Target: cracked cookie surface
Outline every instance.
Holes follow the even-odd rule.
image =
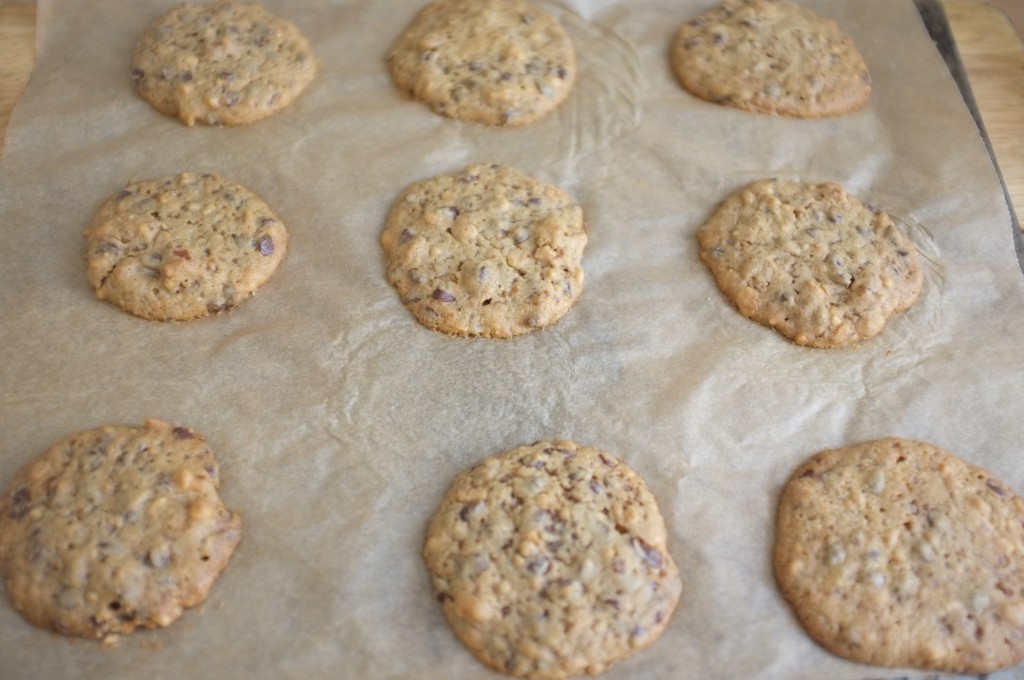
[[[849,36],[833,21],[795,4],[773,0],[729,0],[680,27],[673,42],[670,60],[674,71],[684,88],[702,99],[754,112],[810,118],[843,114],[863,107],[870,100],[871,78],[863,57]]]
[[[983,674],[1022,662],[1024,652],[1024,503],[1009,487],[985,470],[928,443],[891,438],[818,453],[795,470],[779,501],[773,569],[781,591],[812,638],[834,654],[863,663],[968,674]]]
[[[186,609],[204,601],[213,582],[226,565],[240,539],[241,517],[226,508],[218,497],[219,476],[217,463],[202,437],[188,429],[150,419],[142,428],[108,426],[73,434],[22,469],[0,500],[0,570],[15,607],[33,624],[64,634],[99,639],[137,629],[166,627]]]
[[[711,269],[719,287],[744,316],[771,327],[800,345],[822,348],[838,347],[877,335],[892,315],[907,309],[916,301],[924,280],[916,248],[885,213],[865,205],[836,184],[809,184],[776,180],[763,180],[744,187],[727,197],[698,232],[702,260]]]
[[[682,591],[677,568],[666,546],[666,527],[648,486],[625,463],[602,451],[561,439],[522,447],[488,458],[457,477],[429,525],[423,554],[437,597],[455,634],[488,667],[516,677],[555,679],[586,673],[594,674],[654,643],[667,626]]]
[[[501,126],[527,125],[553,110],[568,96],[576,77],[575,51],[569,38],[555,18],[524,0],[438,0],[424,7],[392,47],[387,62],[395,85],[440,114],[454,118]]]
[[[187,4],[173,9],[153,23],[142,35],[133,54],[131,74],[138,94],[160,112],[178,118],[187,125],[202,124],[242,125],[262,119],[289,105],[315,77],[317,63],[305,37],[293,24],[266,11],[261,6],[222,1],[205,4]]]
[[[403,192],[391,209],[380,240],[388,262],[387,277],[417,320],[425,326],[454,336],[511,337],[553,324],[568,312],[583,289],[582,255],[587,239],[581,207],[566,192],[506,166],[474,165],[457,174],[442,175],[416,183]]]
[[[194,175],[186,173],[156,180],[132,183],[102,206],[86,231],[88,278],[99,299],[106,300],[139,317],[154,320],[187,320],[234,307],[269,279],[285,256],[289,240],[286,228],[263,201],[243,187],[213,174]]]

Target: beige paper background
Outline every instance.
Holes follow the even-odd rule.
[[[819,449],[887,435],[926,439],[988,468],[1024,492],[1024,421],[1018,415],[1024,375],[1024,293],[1002,192],[977,130],[909,0],[807,1],[840,22],[863,50],[875,79],[874,99],[866,110],[842,118],[808,121],[758,116],[701,102],[678,88],[666,60],[675,27],[714,3],[701,0],[567,0],[543,5],[560,15],[576,43],[582,76],[565,107],[525,129],[501,130],[443,119],[392,90],[383,54],[421,2],[390,0],[265,1],[306,31],[322,65],[318,79],[293,107],[259,124],[239,129],[187,128],[154,112],[132,93],[127,62],[137,36],[174,1],[41,0],[38,67],[10,126],[0,179],[0,486],[27,461],[70,433],[110,422],[134,424],[152,415],[203,432],[221,463],[225,502],[244,514],[244,541],[207,602],[164,631],[127,636],[115,650],[33,629],[0,597],[1,678],[494,678],[453,638],[436,603],[418,554],[427,520],[455,474],[485,456],[542,438],[566,437],[616,453],[647,479],[662,507],[685,585],[680,607],[660,642],[605,674],[603,678],[844,679],[928,676],[851,664],[822,651],[804,635],[773,586],[769,561],[775,501],[792,467]],[[585,292],[576,307],[552,329],[508,341],[452,339],[417,326],[386,282],[377,238],[391,202],[403,186],[474,162],[503,162],[568,189],[582,203],[589,225]],[[868,343],[838,351],[805,350],[742,318],[725,302],[699,260],[694,232],[729,190],[764,176],[840,182],[860,197],[900,217],[930,263],[921,301]],[[293,248],[271,283],[229,315],[182,324],[145,323],[95,299],[84,277],[82,231],[98,206],[130,178],[149,179],[185,170],[218,172],[263,196],[290,227]]]

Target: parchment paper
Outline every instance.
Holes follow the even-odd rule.
[[[0,170],[0,484],[5,486],[23,464],[72,432],[109,423],[138,424],[151,415],[204,433],[222,465],[222,498],[244,516],[244,540],[207,601],[165,630],[128,636],[114,649],[37,630],[0,600],[0,678],[494,678],[454,639],[435,600],[419,555],[427,520],[456,474],[484,457],[541,438],[566,437],[616,453],[647,479],[663,510],[684,582],[683,599],[663,639],[604,678],[851,679],[930,675],[851,664],[824,652],[804,634],[774,586],[769,563],[776,500],[792,468],[821,449],[889,435],[929,440],[989,469],[1022,492],[1024,292],[1006,205],[982,140],[910,0],[806,1],[841,22],[865,54],[876,84],[868,109],[819,122],[760,116],[701,102],[678,87],[667,63],[668,46],[678,25],[714,3],[706,0],[563,0],[543,4],[561,17],[577,46],[581,77],[567,104],[547,119],[508,131],[441,118],[395,91],[383,64],[387,49],[421,3],[396,0],[264,1],[268,8],[290,18],[309,36],[322,68],[316,81],[292,107],[258,124],[236,129],[188,128],[154,111],[133,94],[128,64],[135,39],[175,1],[41,0],[38,60],[30,86],[12,121]],[[411,182],[473,162],[502,162],[567,189],[581,201],[590,229],[584,295],[556,327],[509,341],[452,339],[419,327],[386,282],[378,237],[391,202]],[[842,183],[855,194],[899,217],[928,261],[921,300],[872,340],[838,351],[805,350],[739,315],[722,297],[698,256],[695,231],[723,197],[743,183],[769,176]],[[187,170],[217,172],[259,193],[290,227],[292,251],[269,284],[230,314],[182,324],[147,323],[95,298],[85,279],[82,231],[100,204],[132,178],[148,179]]]

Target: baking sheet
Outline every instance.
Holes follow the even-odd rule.
[[[4,598],[0,608],[0,677],[491,678],[449,631],[418,556],[427,521],[455,474],[488,455],[542,438],[566,437],[616,453],[648,480],[668,522],[671,552],[681,568],[685,593],[671,624],[658,644],[602,675],[608,678],[919,678],[934,674],[865,667],[833,657],[808,640],[774,587],[769,563],[775,501],[791,469],[816,450],[887,435],[929,440],[991,470],[1024,492],[1024,467],[1017,455],[1024,425],[1014,412],[1023,395],[1024,286],[1014,258],[1007,207],[982,139],[910,0],[806,1],[841,22],[865,54],[876,84],[871,106],[848,117],[811,121],[758,116],[701,102],[679,88],[666,62],[676,26],[715,3],[702,0],[566,0],[542,4],[561,17],[577,47],[581,76],[567,103],[551,116],[523,129],[496,129],[440,118],[394,91],[382,62],[387,48],[421,3],[395,0],[266,0],[265,6],[293,20],[309,36],[322,68],[318,79],[291,108],[256,125],[236,129],[188,128],[155,112],[132,93],[127,65],[136,38],[175,1],[41,0],[38,15],[38,59],[31,84],[13,116],[0,169],[0,433],[0,485],[59,438],[109,422],[135,424],[152,415],[203,432],[222,465],[222,498],[244,516],[243,542],[206,602],[163,631],[126,636],[115,650],[50,634],[27,625]],[[418,326],[387,284],[378,239],[390,202],[411,182],[475,162],[503,162],[571,191],[584,207],[590,231],[584,296],[567,316],[551,329],[504,342],[447,338]],[[739,316],[719,293],[698,257],[695,231],[728,191],[763,176],[844,183],[853,193],[899,217],[928,261],[925,289],[918,303],[869,342],[839,351],[806,350]],[[99,205],[132,178],[153,178],[182,171],[215,171],[261,194],[291,229],[291,252],[269,285],[230,314],[182,324],[147,323],[95,299],[85,279],[82,231]]]

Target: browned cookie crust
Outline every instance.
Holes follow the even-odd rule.
[[[285,227],[263,201],[243,187],[212,174],[194,175],[188,173],[152,181],[133,182],[103,205],[86,231],[88,278],[99,299],[110,301],[136,316],[153,320],[187,320],[234,307],[269,279],[285,256],[289,238]]]
[[[918,297],[924,279],[916,248],[887,215],[862,203],[835,184],[807,184],[777,180],[762,180],[741,189],[726,198],[698,233],[702,257],[721,289],[744,316],[771,327],[798,344],[818,348],[838,347],[877,335],[892,315],[908,309]]]
[[[315,77],[316,60],[305,38],[293,24],[268,12],[260,6],[221,1],[205,4],[186,4],[172,10],[152,24],[139,40],[132,61],[132,75],[138,94],[161,113],[177,117],[184,123],[240,125],[260,120],[289,105]]]
[[[726,0],[724,4],[683,25],[678,32],[672,47],[671,64],[682,85],[693,94],[703,99],[754,112],[809,118],[842,114],[861,108],[870,100],[871,78],[863,58],[851,39],[836,23],[798,5],[774,0]]]
[[[392,48],[387,61],[395,85],[441,115],[493,125],[514,126],[527,124],[552,111],[568,96],[576,77],[575,52],[571,42],[556,19],[525,0],[436,0],[422,9]]]
[[[413,184],[398,198],[390,212],[381,240],[388,262],[387,276],[417,320],[429,328],[459,336],[511,337],[555,323],[571,308],[583,289],[582,253],[587,240],[581,207],[564,191],[504,166],[477,166],[456,174],[440,176]]]
[[[808,633],[826,649],[851,660],[885,666],[912,667],[955,673],[984,674],[1024,661],[1024,502],[992,474],[930,444],[898,439],[885,439],[818,453],[797,469],[784,490],[778,510],[774,568],[779,587]]]
[[[15,607],[33,624],[64,634],[100,639],[140,627],[155,628],[169,625],[187,608],[203,602],[216,577],[225,567],[240,538],[241,517],[224,507],[218,495],[218,466],[204,439],[190,430],[149,419],[143,428],[105,427],[78,433],[58,444],[21,471],[0,499],[0,571]]]
[[[525,446],[489,458],[457,477],[429,526],[423,555],[443,611],[457,636],[486,666],[513,676],[535,679],[560,679],[583,673],[594,674],[652,644],[664,632],[682,591],[677,569],[666,547],[666,530],[656,502],[644,482],[626,465],[609,454],[568,441],[551,441]]]

